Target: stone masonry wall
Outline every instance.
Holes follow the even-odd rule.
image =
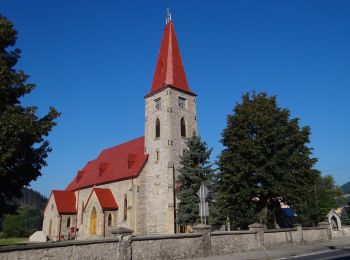
[[[60,216],[59,216],[53,195],[51,195],[47,203],[46,207],[44,211],[43,230],[44,233],[52,240],[58,240],[59,236],[58,234],[59,232],[59,220]]]
[[[251,249],[258,248],[256,236],[256,232],[244,231],[245,232],[233,231],[228,231],[224,232],[218,232],[212,233],[211,238],[211,251],[213,255],[230,254],[239,251],[246,251]]]
[[[16,247],[12,246],[13,250],[8,246],[6,251],[5,248],[0,248],[0,259],[5,260],[13,260],[22,259],[31,260],[44,259],[57,260],[68,259],[73,260],[77,259],[96,260],[112,260],[119,259],[119,242],[115,238],[114,240],[96,241],[83,241],[79,242],[75,241],[69,241],[50,243],[28,245]]]
[[[70,217],[70,227],[78,227],[79,230],[77,234],[77,239],[83,239],[90,235],[90,218],[93,207],[95,207],[97,211],[97,232],[96,236],[103,237],[103,223],[105,223],[105,234],[107,237],[110,233],[111,229],[121,226],[133,229],[137,234],[136,223],[136,207],[137,203],[136,199],[137,187],[137,178],[128,180],[95,186],[95,188],[106,188],[111,190],[119,206],[118,210],[103,212],[94,194],[90,200],[89,205],[86,204],[91,193],[92,187],[76,191],[77,205],[78,212],[77,217],[73,215],[64,215],[60,216],[57,211],[56,205],[53,196],[50,197],[44,212],[43,229],[44,234],[49,236],[50,226],[50,220],[51,222],[51,240],[56,241],[58,240],[60,217],[62,218],[61,223],[61,234],[66,239],[68,238],[69,228],[66,227],[68,217]],[[124,196],[127,196],[128,205],[127,210],[127,219],[124,221]],[[107,223],[109,213],[112,213],[112,224],[109,228]],[[103,217],[106,217],[105,222],[103,221]]]
[[[177,171],[179,167],[179,157],[185,148],[185,137],[181,137],[180,124],[182,118],[184,118],[186,125],[186,137],[190,136],[193,132],[197,132],[196,110],[195,97],[171,88],[167,88],[145,99],[145,151],[149,156],[148,162],[139,177],[139,192],[137,195],[138,206],[137,215],[137,230],[139,234],[157,234],[174,233],[174,211],[173,174],[178,175]],[[156,138],[156,122],[158,118],[160,125],[160,136]],[[186,99],[183,109],[179,105],[179,97]],[[156,108],[156,100],[160,100],[160,107]]]
[[[328,230],[324,228],[306,228],[304,229],[303,230],[303,241],[309,243],[321,241],[326,241],[329,239]]]
[[[0,247],[0,259],[12,260],[19,259],[120,259],[124,260],[139,259],[181,259],[206,256],[211,255],[219,255],[230,254],[239,251],[245,251],[260,248],[272,248],[284,245],[301,244],[319,241],[325,241],[332,239],[328,227],[308,228],[303,229],[300,227],[289,229],[267,230],[260,229],[258,225],[247,231],[233,231],[205,233],[178,234],[174,235],[125,236],[121,235],[115,238],[109,239],[55,242],[41,243],[24,245]],[[340,234],[349,234],[347,229],[344,233],[340,230]]]
[[[153,259],[180,259],[197,257],[202,255],[202,240],[200,234],[183,234],[185,235],[161,236],[150,236],[134,237],[132,244],[132,260]]]
[[[279,245],[300,243],[300,240],[298,232],[296,229],[289,229],[281,230],[275,229],[277,230],[268,230],[264,232],[264,244],[266,248],[270,248]]]

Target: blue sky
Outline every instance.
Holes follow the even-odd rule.
[[[202,137],[213,149],[213,161],[222,149],[220,142],[221,133],[226,124],[226,117],[244,92],[253,90],[266,92],[271,95],[277,95],[280,106],[291,110],[292,116],[300,118],[301,125],[310,125],[312,129],[310,146],[314,148],[314,156],[320,158],[316,166],[325,174],[333,174],[338,185],[350,180],[350,120],[350,107],[348,102],[350,97],[350,1],[344,0],[304,0],[282,1],[278,0],[194,1],[46,1],[0,0],[1,14],[6,16],[14,23],[19,35],[16,47],[22,48],[22,58],[18,66],[31,76],[29,81],[37,84],[37,88],[22,100],[25,105],[38,105],[40,115],[45,114],[51,105],[63,113],[49,138],[53,151],[49,156],[41,177],[30,186],[48,196],[51,189],[64,189],[78,171],[90,160],[95,158],[103,149],[143,135],[144,123],[144,96],[150,89],[165,20],[165,11],[168,6],[172,9],[174,23],[190,88],[198,95],[197,103],[199,130]]]

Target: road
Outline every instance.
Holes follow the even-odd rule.
[[[341,260],[350,260],[350,237],[328,241],[296,246],[288,246],[288,245],[270,249],[261,249],[242,252],[237,252],[233,254],[227,255],[214,256],[195,258],[198,260],[283,260],[287,259],[308,260],[312,259],[315,260],[336,259]]]
[[[304,255],[286,258],[280,258],[283,259],[289,259],[308,260],[316,260],[314,259],[321,260],[345,260],[350,259],[350,248],[348,247],[349,248],[336,249],[318,252],[308,254]]]

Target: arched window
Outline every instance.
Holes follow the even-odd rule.
[[[181,118],[181,123],[180,121],[181,127],[181,135],[182,137],[186,137],[186,126],[184,118]]]
[[[109,227],[112,226],[112,215],[110,212],[108,216],[108,221],[107,222]]]
[[[124,197],[124,221],[127,220],[127,207],[128,209],[127,200],[127,194],[125,194]]]
[[[81,210],[81,218],[80,222],[83,223],[83,219],[84,213],[83,215],[84,211],[84,201],[82,201]]]
[[[70,224],[71,220],[70,217],[68,217],[67,222],[67,228],[71,227],[70,226]]]
[[[51,236],[52,226],[52,221],[50,218],[49,227],[49,236]],[[50,237],[50,239],[51,239],[51,238]]]
[[[155,128],[156,132],[156,138],[159,138],[160,136],[160,121],[157,117],[156,122],[156,130]]]

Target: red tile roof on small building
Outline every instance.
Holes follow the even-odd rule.
[[[186,77],[177,40],[173,23],[171,20],[168,20],[166,25],[164,31],[159,52],[159,54],[151,89],[147,97],[167,87],[172,87],[190,94],[195,95],[189,88]]]
[[[115,210],[119,208],[119,207],[110,189],[97,188],[93,188],[87,201],[85,207],[87,206],[93,193],[95,193],[100,205],[103,210]]]
[[[148,155],[144,153],[144,137],[140,137],[130,141],[107,149],[101,152],[96,159],[88,162],[82,170],[77,173],[77,175],[67,187],[66,190],[76,190],[98,185],[129,179],[137,177],[143,168],[147,161]]]
[[[69,191],[53,190],[52,193],[53,196],[56,204],[57,210],[60,214],[75,214],[77,213],[76,204],[76,199],[75,192],[73,191]]]

